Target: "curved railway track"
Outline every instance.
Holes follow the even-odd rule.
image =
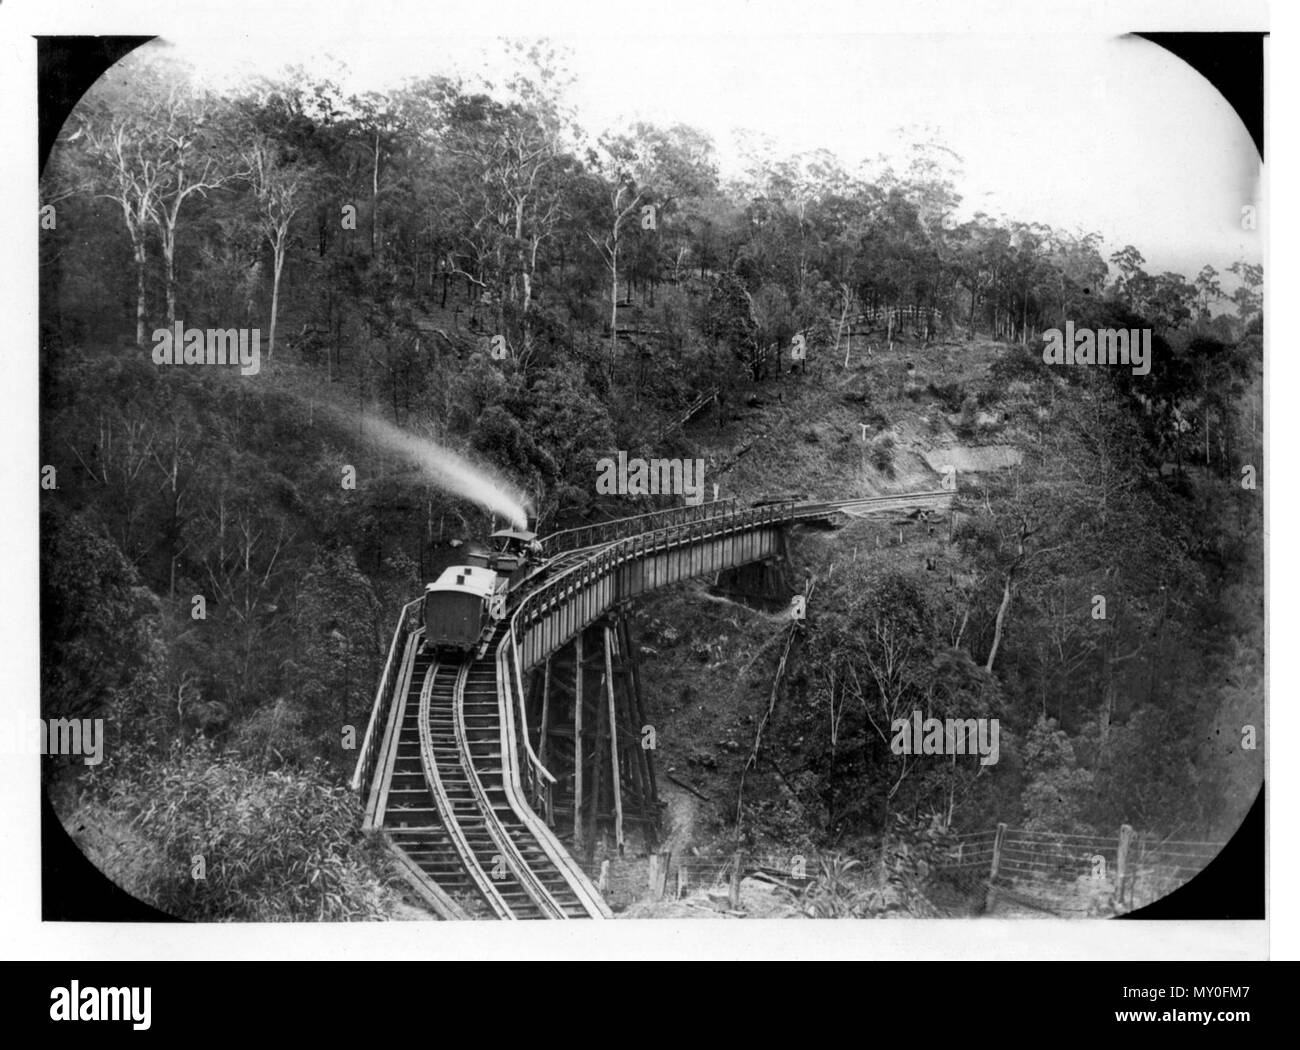
[[[415,631],[407,643],[400,704],[395,702],[390,727],[389,763],[382,774],[389,787],[381,802],[382,830],[406,874],[437,913],[446,918],[555,919],[608,917],[609,911],[586,876],[521,799],[499,681],[496,652],[503,632],[497,631],[484,657],[457,663],[440,662],[422,651],[422,631]]]
[[[824,518],[838,513],[849,514],[911,509],[926,509],[948,503],[956,494],[954,489],[940,489],[920,492],[853,498],[830,501],[806,501],[793,504],[794,520],[808,520]]]

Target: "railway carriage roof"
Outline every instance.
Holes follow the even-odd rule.
[[[502,529],[492,533],[490,538],[497,539],[518,539],[526,542],[534,540],[536,536],[534,532],[524,530],[506,529]]]
[[[491,596],[495,589],[497,573],[480,566],[455,566],[445,569],[436,581],[426,586],[426,593],[461,593],[483,598]]]

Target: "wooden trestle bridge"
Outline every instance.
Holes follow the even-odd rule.
[[[681,581],[779,557],[789,527],[830,520],[837,515],[945,507],[955,493],[945,490],[827,502],[781,502],[744,508],[729,500],[667,510],[559,532],[542,539],[546,566],[514,593],[514,603],[494,630],[483,656],[452,663],[423,652],[419,599],[402,608],[350,787],[366,796],[364,831],[382,836],[405,875],[434,913],[443,918],[605,918],[611,914],[600,893],[571,853],[592,848],[599,828],[612,833],[621,850],[626,825],[638,824],[652,840],[659,819],[653,750],[641,745],[645,719],[638,664],[621,608],[638,596]]]

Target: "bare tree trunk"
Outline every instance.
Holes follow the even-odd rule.
[[[527,264],[522,275],[523,287],[522,321],[523,327],[523,349],[521,357],[525,362],[531,354],[531,318],[530,313],[533,296],[533,276],[537,267],[537,260],[541,237],[534,235],[531,244],[531,249],[527,259]]]
[[[616,237],[612,248],[610,265],[611,275],[610,358],[611,376],[617,349],[617,316],[618,294],[618,276],[617,257],[618,245]]]
[[[376,128],[372,174],[372,201],[370,231],[370,253],[372,258],[376,256],[377,238],[377,206],[379,163],[379,153],[380,137],[379,130]]]
[[[1210,407],[1209,403],[1208,364],[1203,369],[1204,391],[1205,460],[1207,470],[1210,465]]]
[[[849,308],[849,303],[850,295],[848,289],[841,285],[843,297],[841,315],[839,322],[837,336],[837,347],[844,334]],[[845,369],[849,368],[851,347],[851,328],[850,335],[846,348],[844,364]]]
[[[828,801],[828,826],[827,830],[833,837],[835,833],[836,811],[836,796],[835,792],[837,759],[837,743],[833,740],[831,745],[829,766]]]
[[[1009,571],[1005,577],[1003,594],[995,622],[995,634],[985,667],[986,672],[992,672],[996,656],[999,648],[1003,633],[1005,617],[1010,603],[1013,571]]]
[[[146,277],[146,251],[143,236],[134,237],[133,251],[136,271],[136,345],[142,349],[145,345],[146,303],[145,281]]]
[[[284,258],[284,239],[280,237],[274,247],[273,278],[273,287],[269,329],[267,357],[269,361],[274,351],[277,328],[279,291]]]
[[[514,220],[514,238],[516,246],[516,265],[521,285],[526,286],[526,278],[527,268],[526,251],[523,241],[523,220],[524,198],[520,197],[516,200]],[[521,305],[526,313],[526,292],[521,294]],[[514,295],[514,284],[512,280],[512,299]]]
[[[1113,643],[1109,638],[1102,651],[1103,669],[1103,701],[1100,720],[1098,756],[1099,760],[1104,755],[1109,739],[1112,722],[1114,717],[1115,695],[1114,669],[1112,661]]]
[[[174,261],[175,253],[175,226],[170,224],[164,227],[162,243],[165,265],[166,313],[168,327],[173,327],[176,320],[175,271]]]

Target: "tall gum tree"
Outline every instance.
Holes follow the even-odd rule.
[[[585,231],[590,242],[596,247],[609,276],[610,360],[615,358],[621,249],[634,218],[644,216],[643,208],[654,208],[652,229],[657,226],[659,205],[668,205],[687,195],[701,195],[716,178],[710,142],[695,130],[680,124],[666,130],[640,121],[628,133],[602,136],[588,158],[589,165],[597,174],[594,190],[601,203],[596,207],[598,229]]]
[[[135,342],[138,347],[145,347],[147,320],[146,280],[149,227],[158,210],[165,183],[162,116],[165,87],[153,65],[133,56],[108,71],[81,102],[73,119],[81,125],[65,141],[77,145],[71,163],[83,172],[77,179],[89,194],[112,202],[120,208],[130,245],[135,279]]]
[[[273,260],[272,294],[267,355],[269,360],[275,350],[281,281],[292,221],[307,201],[312,172],[303,165],[287,159],[284,148],[265,136],[256,136],[244,154],[244,164],[257,208],[257,223],[272,252]]]
[[[163,62],[164,81],[161,93],[153,100],[154,162],[159,180],[145,213],[157,232],[164,262],[166,317],[169,328],[176,322],[176,252],[181,210],[190,198],[207,196],[210,192],[247,176],[247,171],[238,164],[238,152],[232,149],[231,135],[238,133],[230,110],[220,99],[196,89],[172,62]]]

